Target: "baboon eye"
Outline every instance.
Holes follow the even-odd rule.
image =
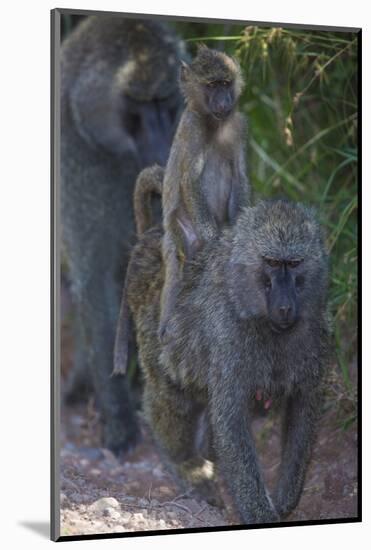
[[[279,260],[271,259],[267,258],[266,261],[269,266],[275,268],[280,266],[281,262]]]
[[[267,277],[264,281],[264,286],[267,292],[268,291],[271,289],[272,285],[271,280],[268,278]]]
[[[125,122],[128,132],[132,137],[136,137],[140,131],[141,127],[141,119],[139,115],[140,114],[134,113],[129,116],[125,116]]]
[[[288,267],[292,268],[296,268],[302,261],[303,260],[291,260],[287,262]]]
[[[209,88],[213,88],[215,87],[217,83],[214,81],[212,82],[207,83],[207,87]]]
[[[225,80],[224,79],[221,83],[223,87],[224,86],[225,87],[229,85],[229,81]]]
[[[295,280],[296,287],[299,289],[302,289],[305,281],[304,276],[297,276]]]

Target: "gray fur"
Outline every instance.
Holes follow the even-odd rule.
[[[90,380],[93,384],[104,427],[104,445],[118,452],[135,441],[137,429],[125,378],[112,378],[114,337],[119,308],[120,294],[127,264],[130,242],[134,232],[133,207],[133,193],[136,176],[143,167],[156,162],[165,165],[181,104],[177,83],[180,48],[180,42],[163,24],[146,20],[126,19],[122,17],[92,16],[80,24],[63,43],[61,57],[61,209],[63,244],[68,266],[76,312],[75,349],[75,364],[67,384],[66,394],[71,400],[79,396],[80,384]]]
[[[193,62],[189,66],[183,63],[181,72],[180,83],[186,102],[186,108],[181,118],[172,146],[164,177],[162,202],[164,231],[163,254],[166,270],[165,282],[162,297],[160,329],[160,338],[164,342],[171,337],[169,320],[172,315],[185,261],[190,259],[204,243],[218,235],[223,226],[234,223],[240,209],[248,204],[250,190],[246,173],[244,144],[245,140],[245,123],[243,115],[237,111],[237,104],[242,88],[241,72],[237,62],[223,53],[214,51],[202,46]]]
[[[173,338],[167,345],[161,345],[158,338],[161,292],[164,281],[164,268],[161,252],[161,228],[152,228],[142,236],[132,253],[127,274],[127,297],[135,324],[141,364],[145,379],[144,412],[158,442],[178,476],[207,493],[212,490],[212,479],[202,474],[205,462],[195,449],[195,435],[199,416],[204,409],[209,419],[209,429],[217,464],[226,480],[243,523],[253,524],[277,521],[292,511],[299,501],[321,410],[322,394],[321,384],[329,355],[329,333],[326,304],[328,267],[321,231],[311,209],[284,201],[260,203],[254,207],[244,209],[233,227],[224,229],[220,238],[206,243],[193,262],[186,263],[171,323]],[[267,311],[265,289],[260,278],[264,256],[285,258],[299,253],[303,259],[301,267],[306,279],[297,296],[300,316],[290,330],[279,333],[273,332]],[[282,412],[282,461],[279,480],[271,498],[265,486],[250,427],[251,417],[258,391]]]

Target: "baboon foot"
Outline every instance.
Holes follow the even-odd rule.
[[[126,422],[121,420],[119,421],[115,419],[115,420],[105,424],[103,431],[103,446],[113,452],[118,457],[122,457],[137,445],[141,439],[140,429],[137,423],[132,421],[129,423],[127,418]]]
[[[180,466],[179,471],[183,479],[185,479],[191,486],[194,491],[211,505],[219,507],[223,507],[223,501],[218,493],[215,481],[214,464],[208,460],[200,458],[196,458],[187,461]]]
[[[75,380],[71,379],[67,382],[64,392],[63,390],[63,402],[68,406],[72,406],[81,403],[87,402],[89,398],[92,393],[92,385],[88,382],[79,382]]]
[[[224,508],[224,503],[222,499],[217,490],[215,482],[211,481],[206,481],[206,480],[202,482],[194,485],[194,489],[199,496],[212,506],[219,508]]]
[[[284,518],[288,516],[293,510],[296,506],[297,503],[289,503],[287,497],[284,495],[279,494],[279,492],[276,492],[273,496],[272,500],[273,500],[275,510],[276,510],[280,518]]]

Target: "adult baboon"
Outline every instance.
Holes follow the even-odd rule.
[[[92,380],[104,427],[104,445],[115,451],[120,451],[135,440],[136,425],[124,378],[109,378],[112,371],[114,337],[130,239],[133,232],[133,192],[136,176],[142,168],[155,162],[165,165],[181,103],[177,82],[180,48],[179,40],[162,24],[154,21],[120,17],[94,16],[86,19],[63,41],[61,59],[61,215],[64,252],[67,260],[75,307],[75,364],[66,387],[66,396],[71,400],[79,397],[81,388]]]
[[[312,210],[301,205],[280,200],[262,202],[255,206],[244,209],[234,226],[224,229],[220,238],[206,243],[192,262],[186,263],[171,321],[174,338],[165,345],[161,345],[158,335],[161,293],[164,284],[165,270],[161,250],[162,229],[154,227],[144,233],[133,250],[127,272],[125,295],[135,323],[141,368],[145,374],[144,411],[158,443],[179,476],[205,492],[211,488],[210,470],[195,449],[196,427],[201,411],[206,411],[209,419],[209,431],[216,460],[244,523],[272,522],[290,513],[299,501],[321,410],[321,383],[328,360],[329,342],[326,302],[328,267],[321,231]],[[262,398],[281,411],[283,420],[281,469],[278,483],[271,498],[265,485],[251,432],[251,416],[256,400]]]

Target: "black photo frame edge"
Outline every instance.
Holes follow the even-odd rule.
[[[164,535],[274,528],[297,526],[341,524],[362,522],[362,386],[361,354],[362,346],[362,258],[361,254],[362,246],[362,73],[362,27],[344,27],[259,21],[237,20],[183,16],[132,13],[62,8],[56,8],[51,11],[51,94],[50,107],[51,111],[50,140],[51,169],[50,240],[51,276],[50,284],[51,292],[50,335],[51,365],[50,414],[51,412],[50,453],[51,487],[50,492],[50,537],[52,541],[57,542]],[[177,529],[63,536],[60,535],[60,443],[59,439],[60,413],[60,280],[59,274],[60,262],[60,249],[59,245],[60,223],[58,206],[60,202],[59,189],[60,97],[60,70],[58,62],[60,53],[60,18],[61,14],[72,15],[106,15],[131,18],[156,19],[172,21],[188,21],[197,22],[242,24],[266,27],[283,27],[291,29],[299,28],[306,30],[330,30],[338,32],[353,32],[357,34],[358,71],[358,117],[357,122],[359,162],[358,160],[357,191],[360,207],[358,211],[358,262],[357,266],[358,290],[358,400],[357,406],[358,436],[357,460],[358,464],[358,513],[356,517],[318,520],[292,521],[282,523]]]

